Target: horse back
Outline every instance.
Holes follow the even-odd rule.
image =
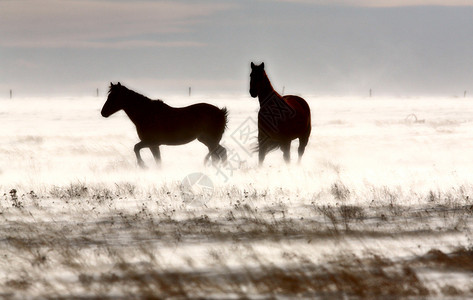
[[[154,103],[147,113],[147,117],[143,118],[141,124],[137,124],[137,129],[140,139],[151,142],[156,143],[172,145],[186,143],[204,134],[208,135],[221,137],[226,126],[227,120],[227,114],[226,109],[221,109],[208,103],[198,103],[183,107],[172,107],[164,104]]]

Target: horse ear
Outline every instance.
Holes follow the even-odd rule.
[[[262,62],[260,66],[260,67],[264,69],[264,62]]]
[[[121,86],[121,84],[122,83],[118,82],[117,86]]]
[[[255,65],[252,61],[251,63],[251,68],[254,69],[255,67]]]
[[[112,82],[110,82],[110,86],[113,87],[114,86]]]

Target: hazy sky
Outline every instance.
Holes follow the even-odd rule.
[[[196,94],[227,93],[243,94],[248,93],[250,61],[265,62],[266,68],[275,88],[281,90],[284,85],[287,93],[326,95],[366,95],[371,87],[376,94],[389,95],[463,95],[463,90],[469,90],[473,96],[473,0],[287,0],[275,1],[253,0],[229,1],[199,0],[185,1],[71,0],[0,0],[0,98],[7,97],[11,88],[17,96],[94,95],[97,87],[104,95],[110,81],[118,81],[151,97],[186,94],[189,85]]]

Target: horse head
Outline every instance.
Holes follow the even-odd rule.
[[[262,81],[266,78],[266,74],[264,68],[264,62],[259,65],[255,65],[252,61],[251,65],[250,82],[250,93],[251,97],[256,98],[258,95]]]
[[[108,117],[111,115],[124,108],[124,97],[123,92],[126,88],[119,83],[121,82],[119,82],[115,85],[111,82],[108,97],[101,111],[101,115],[104,117]]]

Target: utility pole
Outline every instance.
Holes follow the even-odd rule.
[[[97,87],[96,92],[96,96],[99,97],[99,90]]]
[[[189,98],[191,95],[191,87],[189,87],[188,90]]]
[[[370,89],[369,92],[369,96],[371,99],[372,95],[372,89]]]
[[[10,99],[12,99],[13,93],[12,89],[10,89]]]

